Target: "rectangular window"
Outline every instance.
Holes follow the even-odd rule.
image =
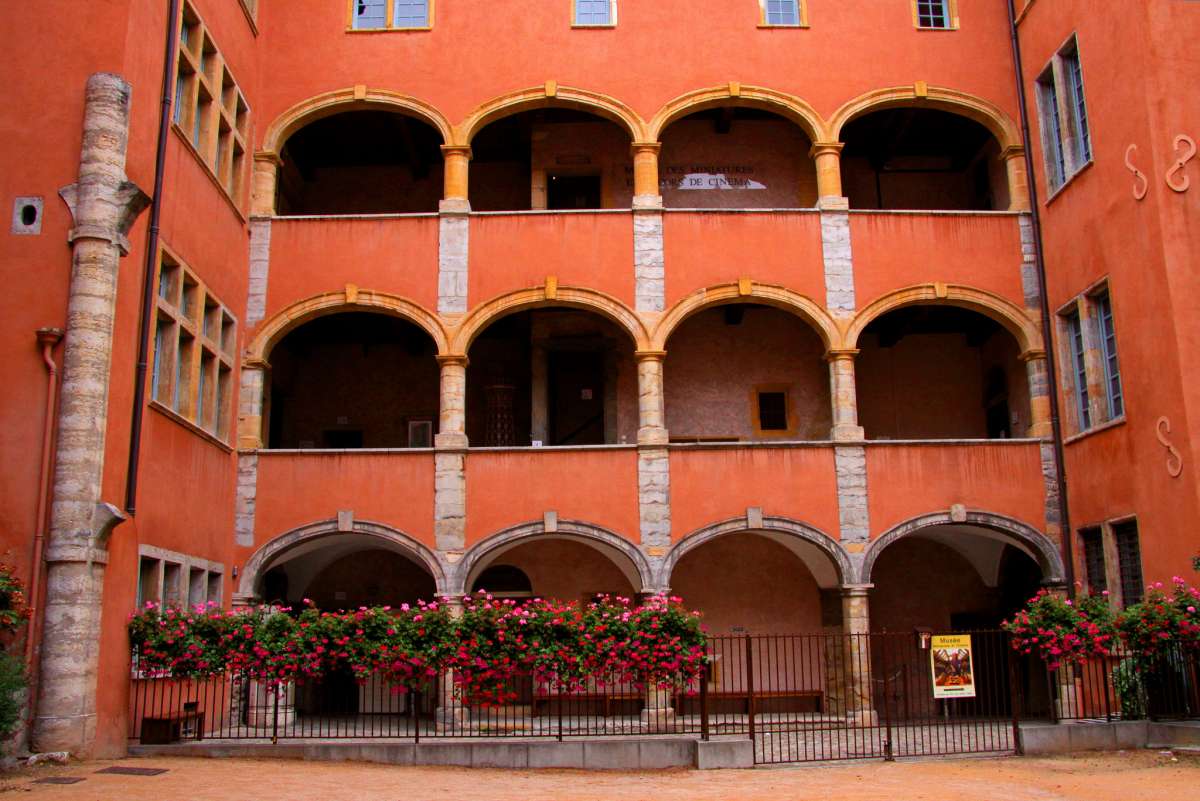
[[[948,5],[951,0],[916,0],[916,15],[918,28],[933,29],[947,29],[952,27]]]
[[[1038,102],[1046,159],[1047,179],[1052,192],[1064,183],[1066,176],[1066,162],[1058,106],[1058,95],[1053,73],[1048,72],[1038,79]]]
[[[248,134],[246,104],[236,82],[208,30],[191,4],[185,1],[182,5],[179,23],[179,48],[172,119],[179,132],[190,142],[196,154],[214,176],[228,197],[240,208],[244,184],[241,175],[246,161],[235,155],[246,151],[245,139]],[[256,4],[247,8],[253,13]]]
[[[387,0],[352,0],[352,28],[357,29],[379,29],[387,27]]]
[[[1108,291],[1093,298],[1098,324],[1098,333],[1102,352],[1105,376],[1105,383],[1110,419],[1124,415],[1123,397],[1111,303]]]
[[[152,401],[226,442],[231,429],[232,405],[232,376],[235,363],[236,325],[230,313],[199,279],[179,260],[163,249],[160,253],[159,290],[156,305],[157,316],[151,381]]]
[[[428,0],[395,0],[392,26],[398,28],[421,28],[428,27],[429,22],[428,11]]]
[[[759,428],[763,431],[786,431],[788,426],[787,394],[783,392],[770,391],[758,393],[758,412]]]
[[[1112,527],[1118,556],[1123,604],[1127,607],[1139,603],[1143,596],[1143,579],[1138,532],[1136,521],[1130,521],[1116,524]]]
[[[1074,127],[1075,153],[1078,167],[1091,160],[1091,148],[1087,114],[1084,96],[1082,72],[1078,51],[1073,51],[1063,56],[1062,61],[1065,68],[1067,82],[1071,91],[1072,112]]]
[[[1083,551],[1088,589],[1091,594],[1099,594],[1107,590],[1102,529],[1097,527],[1080,530],[1079,534]]]
[[[1091,415],[1090,415],[1083,332],[1078,310],[1065,316],[1065,321],[1071,358],[1071,363],[1076,393],[1076,410],[1078,417],[1079,429],[1083,430],[1091,427]]]
[[[145,545],[139,548],[139,566],[137,584],[137,606],[142,609],[147,603],[156,603],[168,606],[194,606],[212,602],[221,603],[224,569],[223,565],[189,555]]]
[[[574,0],[574,24],[580,26],[607,26],[615,24],[615,10],[613,6],[613,0]]]
[[[765,0],[763,7],[763,24],[770,26],[797,26],[802,25],[800,5],[800,0]]]

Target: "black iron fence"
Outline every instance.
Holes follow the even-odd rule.
[[[748,736],[754,741],[756,763],[1012,752],[1018,747],[1017,727],[1021,718],[1060,720],[1187,717],[1200,715],[1196,653],[1176,651],[1150,664],[1137,664],[1127,655],[1099,658],[1048,672],[1042,662],[1016,656],[1002,631],[974,631],[942,636],[920,633],[718,636],[709,639],[709,667],[704,678],[662,690],[604,676],[568,690],[522,675],[512,682],[504,705],[484,705],[463,692],[448,676],[416,690],[389,687],[375,676],[361,683],[348,673],[274,687],[245,676],[230,674],[201,679],[144,678],[134,673],[129,700],[129,737],[143,743],[166,743],[194,739],[279,741],[305,739],[557,738],[647,735]]]

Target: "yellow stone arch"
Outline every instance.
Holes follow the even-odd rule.
[[[892,310],[913,305],[940,305],[960,307],[980,313],[999,323],[1014,336],[1018,343],[1022,354],[1029,357],[1043,353],[1043,342],[1039,329],[1023,308],[994,293],[961,285],[933,283],[907,287],[884,295],[863,308],[855,315],[844,335],[845,348],[856,349],[862,332],[870,322]]]
[[[830,142],[841,141],[841,131],[848,122],[867,113],[897,106],[913,106],[942,110],[972,119],[987,128],[997,139],[1001,150],[1022,145],[1022,140],[1016,123],[994,103],[972,94],[943,87],[929,86],[918,84],[873,90],[851,100],[839,108],[826,123]]]
[[[793,95],[767,88],[732,83],[692,91],[670,101],[659,110],[647,126],[647,141],[658,142],[665,128],[682,117],[715,107],[730,106],[751,107],[775,113],[797,124],[813,142],[825,141],[825,125],[821,117],[807,102]]]
[[[290,331],[318,317],[344,312],[376,312],[401,318],[418,326],[434,340],[439,355],[447,353],[449,340],[447,333],[438,317],[417,303],[404,297],[375,291],[358,289],[350,285],[344,291],[319,294],[296,302],[260,323],[254,337],[246,348],[245,361],[266,361],[271,349]]]
[[[648,349],[649,335],[639,316],[617,299],[595,290],[575,287],[545,286],[514,291],[494,298],[470,311],[462,320],[452,336],[450,354],[465,356],[474,338],[492,323],[507,315],[537,308],[553,307],[572,308],[593,312],[611,321],[628,334],[637,351]]]
[[[447,143],[462,146],[469,146],[475,135],[490,123],[507,116],[531,109],[554,107],[572,108],[589,112],[615,122],[629,133],[633,142],[644,141],[645,123],[634,110],[622,102],[608,95],[574,87],[558,86],[554,81],[548,81],[545,85],[511,92],[488,101],[477,108],[463,121],[454,128],[454,140]]]
[[[757,303],[774,307],[793,314],[807,321],[821,338],[826,350],[842,350],[842,334],[837,324],[821,305],[806,296],[776,285],[760,284],[744,279],[736,283],[717,285],[698,290],[684,297],[665,313],[654,330],[650,350],[664,351],[669,338],[679,325],[696,313],[715,306],[741,302]]]
[[[445,144],[450,144],[452,140],[452,127],[444,115],[432,105],[413,97],[392,91],[357,86],[320,94],[302,101],[291,107],[273,120],[266,130],[259,154],[277,156],[289,137],[301,128],[322,118],[349,111],[377,110],[398,112],[414,117],[429,124],[439,131]]]

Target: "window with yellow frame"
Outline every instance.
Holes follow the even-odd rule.
[[[806,0],[758,0],[760,12],[759,27],[808,27]]]
[[[787,384],[764,384],[754,386],[751,393],[751,416],[755,438],[774,438],[795,437],[798,427],[791,397],[791,386]]]
[[[405,30],[427,30],[433,27],[434,0],[350,0],[348,29],[354,31]]]
[[[956,30],[959,26],[957,0],[911,0],[914,26],[920,30]]]

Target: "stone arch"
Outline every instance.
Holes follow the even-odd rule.
[[[999,295],[967,286],[932,283],[912,286],[894,291],[874,300],[855,315],[844,335],[845,348],[856,349],[861,334],[870,322],[892,310],[913,305],[939,305],[956,306],[980,313],[1003,326],[1017,341],[1023,358],[1030,358],[1043,354],[1043,343],[1040,330],[1024,309]]]
[[[384,524],[368,521],[353,520],[352,533],[339,530],[337,518],[332,518],[297,527],[271,540],[258,549],[244,564],[238,586],[238,597],[245,601],[256,598],[261,579],[279,558],[297,547],[327,537],[344,538],[356,534],[377,540],[382,547],[402,554],[426,569],[434,579],[439,595],[447,592],[447,574],[434,552],[407,534]]]
[[[468,147],[477,133],[493,121],[524,111],[549,107],[571,108],[592,113],[616,123],[630,134],[632,142],[644,141],[645,123],[633,109],[613,97],[600,93],[582,89],[557,85],[549,81],[545,85],[507,93],[484,103],[471,112],[469,116],[455,127],[453,144]]]
[[[734,106],[754,108],[774,113],[791,121],[801,127],[812,142],[825,141],[825,124],[818,113],[805,101],[795,96],[767,88],[730,83],[689,92],[666,103],[646,126],[647,141],[654,142],[659,141],[664,130],[672,123],[686,116],[715,107]]]
[[[591,289],[561,286],[552,288],[542,287],[519,290],[498,296],[475,308],[462,319],[451,340],[451,354],[465,355],[474,339],[493,322],[507,315],[536,308],[547,307],[575,308],[596,313],[612,322],[629,335],[637,350],[648,350],[649,334],[638,315],[614,297]]]
[[[559,520],[555,532],[547,532],[543,521],[530,522],[510,527],[487,537],[469,548],[455,567],[450,580],[454,593],[462,594],[468,591],[485,558],[500,549],[506,549],[533,539],[555,537],[583,543],[611,558],[618,554],[627,561],[622,565],[618,559],[612,559],[638,591],[654,589],[654,572],[642,551],[631,541],[605,528],[581,521]]]
[[[788,548],[808,566],[820,586],[828,588],[854,582],[855,572],[849,555],[838,542],[816,527],[791,518],[770,516],[763,518],[761,528],[750,528],[745,517],[733,518],[711,524],[688,534],[673,546],[658,567],[657,587],[664,588],[670,587],[672,574],[677,564],[686,554],[707,543],[724,536],[741,532],[760,533]],[[829,561],[830,571],[814,570],[808,559],[793,547],[798,544],[814,545]]]
[[[870,112],[898,106],[914,106],[941,110],[968,118],[984,126],[996,137],[1001,150],[1022,145],[1022,139],[1016,123],[994,103],[969,93],[943,87],[925,86],[919,95],[917,86],[908,85],[874,90],[852,99],[839,108],[826,123],[830,141],[840,141],[842,130],[848,122]]]
[[[747,287],[744,282],[711,286],[700,289],[682,298],[664,314],[654,330],[650,350],[663,351],[670,336],[686,319],[707,308],[739,302],[761,303],[797,315],[812,325],[827,350],[837,350],[842,348],[842,334],[837,324],[821,305],[809,298],[780,286],[752,283]]]
[[[985,511],[969,510],[957,519],[948,511],[936,512],[908,519],[893,527],[869,545],[863,556],[859,574],[859,583],[871,584],[874,565],[883,551],[897,541],[931,527],[946,525],[971,525],[988,529],[1001,535],[1004,540],[1024,551],[1036,561],[1042,571],[1044,584],[1053,585],[1065,583],[1065,572],[1058,546],[1043,533],[1030,525],[1010,517]]]
[[[289,137],[299,129],[322,118],[349,111],[375,110],[402,113],[427,123],[439,131],[445,144],[452,144],[453,129],[446,117],[435,107],[414,97],[391,91],[361,87],[351,87],[325,93],[303,100],[276,117],[266,129],[259,154],[277,156]]]
[[[415,302],[403,297],[375,291],[349,288],[345,291],[320,294],[296,302],[263,321],[245,351],[245,361],[266,361],[271,350],[288,332],[318,317],[344,312],[377,312],[405,319],[425,331],[434,341],[438,354],[448,353],[449,337],[438,317]]]

